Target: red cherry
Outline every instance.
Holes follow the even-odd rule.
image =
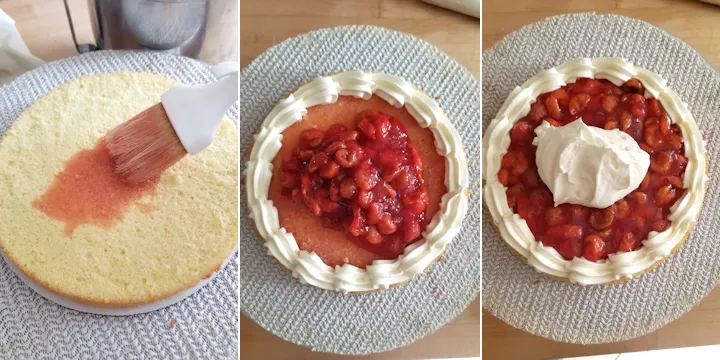
[[[565,217],[564,213],[561,208],[554,207],[547,210],[545,218],[546,222],[548,226],[556,226],[561,224],[565,222]]]
[[[325,135],[328,139],[340,133],[344,132],[348,130],[346,126],[342,124],[335,124],[326,130]]]
[[[378,230],[379,230],[381,234],[388,235],[394,233],[397,229],[397,225],[395,221],[391,215],[387,214],[382,216],[376,226]]]
[[[509,173],[507,169],[500,169],[498,173],[498,181],[504,186],[508,186],[509,184]]]
[[[589,103],[591,99],[590,95],[584,94],[576,94],[570,99],[569,106],[569,113],[573,116],[577,116],[580,112],[586,108]]]
[[[671,132],[671,124],[669,118],[666,113],[664,113],[660,116],[659,125],[659,130],[662,135],[666,136],[670,134]]]
[[[391,127],[390,121],[389,120],[386,116],[382,115],[375,120],[375,134],[378,140],[379,139],[384,139],[387,137]]]
[[[607,121],[603,127],[605,130],[609,130],[618,129],[619,127],[619,123],[616,121]]]
[[[312,173],[317,171],[328,163],[328,155],[323,152],[319,153],[316,153],[312,158],[308,164],[307,169],[308,172]]]
[[[525,187],[521,184],[516,184],[509,188],[506,192],[506,193],[508,204],[510,208],[514,208],[516,204],[517,199],[525,192]]]
[[[651,159],[650,167],[652,171],[661,174],[666,174],[670,169],[672,160],[671,155],[667,152],[662,152],[655,154]]]
[[[632,107],[631,110],[632,113],[636,118],[641,119],[645,117],[645,109],[643,105],[641,104],[637,104]]]
[[[592,227],[598,230],[604,229],[610,226],[613,221],[615,216],[615,212],[612,205],[609,207],[601,210],[595,211],[590,215],[589,223]]]
[[[628,197],[625,197],[635,206],[639,206],[644,205],[647,201],[647,196],[644,192],[636,191],[626,196]]]
[[[358,192],[357,199],[356,201],[359,206],[363,208],[368,208],[370,205],[373,199],[373,193],[369,191],[365,190],[359,190]]]
[[[543,187],[544,188],[540,188],[533,190],[530,194],[530,202],[532,206],[538,209],[545,209],[553,205],[553,197],[551,192],[547,188]]]
[[[408,144],[408,148],[416,170],[419,175],[422,176],[423,168],[424,168],[422,160],[419,154],[416,149],[412,144]]]
[[[336,210],[340,206],[335,202],[330,200],[329,196],[329,191],[324,189],[320,189],[315,193],[315,197],[319,205],[323,212],[332,212]]]
[[[549,228],[544,237],[550,246],[553,246],[566,260],[571,260],[582,255],[582,245],[581,241],[582,235],[582,230],[578,225],[567,224]]]
[[[523,142],[528,140],[534,136],[533,130],[532,126],[528,123],[524,121],[520,121],[514,125],[510,132],[511,141],[516,142]]]
[[[620,116],[620,130],[625,131],[631,127],[633,122],[632,114],[630,112],[624,111],[623,111]]]
[[[358,129],[360,132],[365,138],[373,140],[376,139],[376,132],[375,128],[367,118],[363,118],[358,124]]]
[[[315,199],[309,198],[305,198],[304,201],[306,205],[311,211],[314,215],[319,216],[323,215],[322,214],[322,209],[319,202]]]
[[[390,182],[399,174],[401,170],[399,166],[394,163],[384,167],[382,173],[382,177],[386,182]]]
[[[357,165],[358,160],[356,152],[352,150],[344,149],[339,149],[335,154],[335,160],[341,167],[346,168],[351,168]]]
[[[352,236],[361,236],[367,232],[367,227],[365,223],[365,217],[362,210],[358,206],[353,206],[353,219],[349,226],[348,225],[348,230]]]
[[[332,143],[327,147],[326,152],[331,155],[335,154],[338,150],[342,149],[346,149],[347,147],[346,143],[341,141],[336,141]]]
[[[614,95],[607,95],[602,97],[602,107],[605,112],[609,114],[613,111],[618,104],[620,100],[618,96]]]
[[[405,171],[401,171],[395,178],[392,182],[392,186],[396,189],[398,190],[402,190],[407,189],[410,183],[411,178],[409,173]]]
[[[574,91],[581,93],[592,95],[597,95],[603,92],[605,88],[598,80],[587,78],[578,78],[575,83]]]
[[[560,88],[560,89],[555,90],[550,93],[550,96],[555,98],[559,100],[558,101],[562,106],[562,104],[567,105],[567,101],[569,100],[569,96],[567,92],[564,88]]]
[[[635,239],[633,233],[627,232],[622,235],[620,242],[619,241],[618,251],[627,252],[633,251],[635,244]]]
[[[305,129],[300,135],[300,140],[306,144],[311,147],[315,147],[319,146],[322,142],[324,136],[324,132],[320,130],[314,129]]]
[[[529,115],[530,119],[531,119],[536,123],[538,123],[549,114],[543,104],[539,102],[536,102],[531,105],[531,109]]]
[[[625,218],[629,216],[630,214],[630,208],[627,201],[622,199],[620,200],[619,200],[613,205],[615,209],[615,215],[619,218]]]
[[[629,97],[628,102],[629,104],[633,105],[644,104],[646,99],[645,99],[643,95],[639,94],[633,94]]]
[[[373,202],[369,207],[367,211],[366,222],[369,225],[373,225],[377,224],[380,219],[383,215],[383,211],[382,206],[379,202]]]
[[[526,171],[529,167],[529,162],[525,154],[520,151],[510,151],[503,156],[501,163],[502,167],[508,169],[512,175],[519,176]]]
[[[666,176],[665,179],[673,186],[678,189],[680,189],[684,188],[684,183],[683,179],[678,176]]]
[[[378,184],[379,180],[379,176],[377,168],[373,166],[370,163],[366,162],[359,165],[355,171],[354,175],[354,179],[356,184],[360,189],[367,190],[371,190]]]
[[[559,102],[557,98],[551,95],[547,98],[545,103],[548,111],[549,113],[553,118],[560,119],[562,118],[562,113]]]
[[[659,117],[661,116],[663,112],[661,108],[660,102],[657,99],[653,98],[649,98],[651,99],[647,99],[647,113],[651,116],[655,117]]]
[[[604,254],[605,250],[605,243],[601,237],[597,235],[590,235],[584,238],[584,244],[583,257],[589,261],[595,262],[601,258]]]
[[[570,204],[568,207],[570,215],[574,222],[575,221],[587,221],[588,216],[590,212],[589,208],[579,205]]]
[[[313,150],[301,150],[303,151],[299,151],[298,156],[301,160],[306,161],[312,160],[311,159],[315,153]]]
[[[331,201],[336,202],[340,200],[341,199],[340,192],[340,188],[336,180],[333,180],[330,185],[329,192],[329,197]]]
[[[632,78],[625,82],[622,87],[623,91],[628,92],[642,94],[646,91],[643,85],[638,79]]]
[[[411,242],[420,236],[421,231],[419,223],[415,221],[410,220],[406,220],[402,223],[404,223],[404,227],[403,240],[407,243]]]
[[[657,193],[655,199],[656,203],[660,205],[666,205],[671,203],[676,199],[677,190],[672,187],[672,185],[667,185],[660,188]]]
[[[401,199],[403,206],[407,209],[412,213],[418,215],[423,213],[427,207],[429,200],[429,196],[426,187],[420,187],[416,192],[411,194],[407,194],[403,197]]]
[[[303,195],[307,195],[310,191],[312,186],[312,181],[310,175],[306,171],[301,177],[301,190]]]
[[[338,164],[334,161],[330,160],[329,162],[320,169],[318,173],[322,178],[327,179],[331,179],[335,177],[339,174],[340,168]]]
[[[393,199],[397,196],[397,191],[390,185],[386,183],[382,186],[385,191],[388,198]]]
[[[359,134],[357,131],[352,130],[348,131],[342,132],[333,136],[332,139],[334,141],[340,141],[344,142],[357,141]]]
[[[375,226],[369,226],[368,229],[366,236],[366,240],[370,243],[375,245],[379,244],[383,242],[383,238],[382,236]]]
[[[537,172],[537,169],[534,168],[526,170],[521,177],[522,179],[523,184],[527,185],[529,187],[536,187],[540,186],[541,182],[541,178],[540,180],[539,175]]]
[[[343,179],[340,184],[340,194],[342,198],[348,199],[352,199],[355,195],[357,191],[357,188],[353,179],[349,177]]]

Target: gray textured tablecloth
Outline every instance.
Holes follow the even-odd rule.
[[[319,351],[347,354],[364,354],[385,351],[408,344],[436,330],[462,312],[477,295],[480,287],[480,227],[481,217],[480,194],[480,86],[478,81],[456,61],[426,42],[406,34],[372,26],[350,26],[315,31],[284,41],[265,52],[241,72],[241,154],[246,154],[254,134],[277,101],[301,84],[319,76],[346,70],[376,70],[403,77],[433,97],[439,96],[439,103],[461,135],[469,161],[471,199],[463,229],[440,260],[422,275],[402,286],[372,294],[341,294],[302,284],[269,255],[256,234],[253,222],[248,217],[247,198],[242,188],[240,256],[241,291],[240,300],[241,310],[267,330],[287,340]]]
[[[237,256],[233,254],[233,258],[212,282],[184,301],[160,310],[140,315],[116,317],[87,314],[64,308],[49,301],[36,294],[15,275],[4,261],[0,260],[0,359],[234,359],[238,358]],[[22,111],[52,89],[78,76],[119,71],[145,71],[159,74],[187,84],[207,83],[214,80],[208,66],[194,60],[156,52],[135,52],[103,51],[49,63],[23,75],[7,86],[0,88],[0,135],[4,133]],[[230,118],[237,122],[239,109],[235,106],[227,113]],[[169,325],[174,319],[174,329]]]
[[[540,336],[560,341],[586,344],[622,341],[637,337],[658,329],[688,311],[713,289],[720,278],[720,238],[718,234],[718,179],[714,172],[717,159],[717,134],[720,115],[720,73],[693,48],[665,31],[642,21],[615,15],[602,15],[585,13],[553,17],[525,27],[513,33],[483,54],[483,129],[487,127],[512,89],[536,74],[573,58],[588,57],[620,57],[661,75],[689,106],[707,143],[707,149],[710,162],[710,180],[702,212],[694,230],[679,251],[655,269],[629,282],[608,286],[580,286],[552,280],[536,272],[514,255],[494,230],[488,217],[483,215],[483,261],[482,271],[483,307],[512,326]]]

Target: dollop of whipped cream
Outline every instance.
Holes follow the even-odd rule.
[[[554,127],[545,121],[534,130],[537,136],[532,143],[537,146],[536,160],[539,176],[552,192],[555,206],[565,203],[575,204],[597,208],[606,208],[636,189],[642,181],[648,170],[650,162],[649,154],[642,150],[631,136],[617,129],[607,130],[586,125],[580,118],[571,123],[560,127]]]

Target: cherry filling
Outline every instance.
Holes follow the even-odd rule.
[[[638,250],[651,231],[664,231],[671,225],[668,219],[669,209],[684,193],[683,177],[688,160],[684,154],[684,141],[679,127],[671,122],[661,103],[657,99],[644,97],[645,88],[639,80],[631,79],[619,87],[606,80],[582,78],[555,91],[540,95],[527,116],[520,119],[510,131],[511,143],[503,158],[498,180],[508,188],[506,192],[509,206],[526,221],[535,237],[545,245],[553,247],[567,260],[582,256],[591,261],[596,261],[616,252]],[[608,208],[600,209],[570,204],[554,207],[552,193],[539,178],[535,160],[537,147],[531,144],[536,135],[534,130],[544,120],[555,126],[563,126],[581,117],[587,125],[624,131],[636,140],[641,148],[651,155],[650,167],[640,187]]]
[[[424,185],[422,161],[412,144],[402,124],[388,115],[375,111],[363,111],[355,117],[357,124],[356,129],[349,129],[339,123],[324,131],[309,128],[301,133],[299,143],[290,156],[283,161],[280,179],[284,195],[303,202],[316,216],[323,217],[326,226],[344,229],[352,241],[376,254],[391,258],[397,257],[407,245],[419,239],[429,197]]]

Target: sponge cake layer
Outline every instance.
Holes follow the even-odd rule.
[[[237,144],[237,129],[228,119],[224,120],[213,144],[199,155],[186,157],[163,175],[154,191],[130,206],[120,219],[109,226],[81,224],[68,234],[65,223],[50,217],[33,205],[48,189],[57,175],[63,171],[67,161],[80,151],[93,148],[107,131],[159,101],[160,95],[177,83],[163,77],[145,73],[114,73],[77,78],[48,93],[20,115],[0,143],[0,246],[23,272],[50,290],[80,301],[101,305],[130,306],[159,300],[191,287],[218,269],[237,245]]]

